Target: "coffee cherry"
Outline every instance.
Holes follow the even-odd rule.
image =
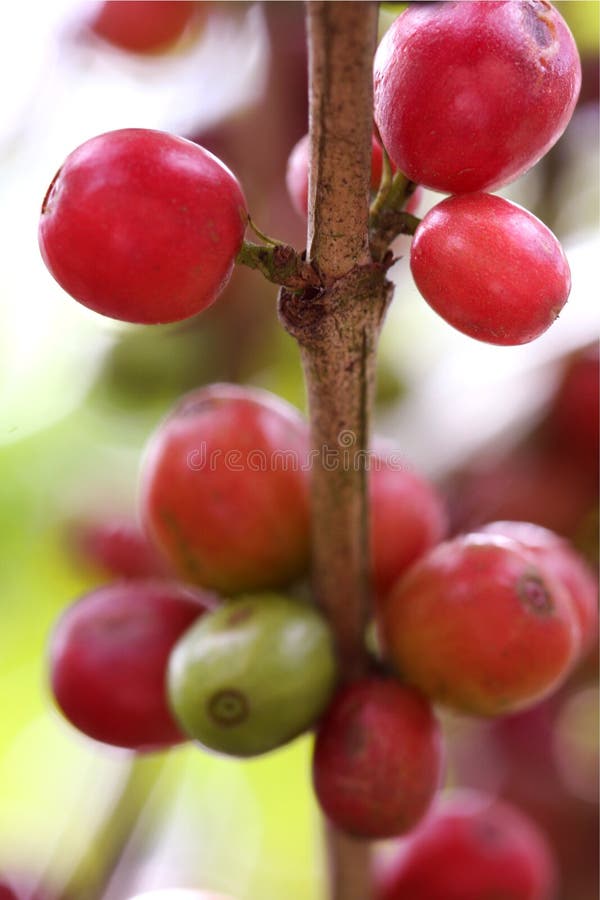
[[[92,138],[70,154],[52,182],[43,203],[39,231],[40,250],[48,269],[61,286],[78,301],[105,316],[137,323],[168,323],[188,318],[210,305],[227,283],[244,234],[246,218],[245,201],[239,185],[232,173],[212,154],[190,141],[159,131],[132,128],[114,131]]]
[[[331,634],[325,621],[315,609],[275,594],[244,595],[206,616],[183,636],[172,653],[168,673],[169,696],[172,708],[183,729],[207,749],[234,756],[245,757],[262,754],[287,743],[312,726],[329,701],[336,684],[336,665]]]
[[[515,540],[535,561],[537,565],[565,588],[571,600],[580,631],[581,649],[582,654],[588,652],[597,640],[598,632],[598,582],[592,571],[583,558],[563,539],[549,530],[528,522],[511,522],[501,521],[488,524],[480,529],[482,533],[499,535]]]
[[[414,181],[432,189],[450,193],[464,193],[496,188],[515,179],[536,163],[560,137],[571,118],[581,84],[580,62],[574,40],[561,15],[544,0],[527,0],[523,2],[472,2],[421,3],[411,5],[391,26],[379,46],[375,60],[375,118],[385,147],[398,168]]]
[[[382,873],[376,894],[377,900],[478,900],[497,898],[504,900],[550,900],[554,896],[555,867],[547,841],[534,823],[515,807],[476,791],[458,791],[441,801],[414,834],[399,843],[395,858]]]
[[[449,324],[473,338],[499,345],[523,344],[541,335],[554,321],[567,300],[571,284],[569,267],[561,246],[550,230],[528,211],[500,197],[478,193],[448,198],[431,209],[418,226],[411,246],[410,267],[417,287],[430,306]]]
[[[539,566],[515,541],[494,535],[471,534],[440,544],[415,564],[395,586],[380,609],[380,632],[387,655],[403,676],[430,697],[470,714],[501,715],[532,704],[558,686],[568,673],[580,650],[580,631],[573,606],[564,587]]]
[[[127,51],[142,54],[150,54],[166,50],[182,36],[191,22],[202,8],[202,5],[191,0],[135,0],[105,0],[101,5],[90,27],[95,34],[117,47]]]
[[[174,644],[196,619],[218,602],[214,595],[189,589],[177,583],[161,581],[127,581],[103,587],[87,595],[68,609],[56,625],[50,644],[51,685],[58,706],[73,725],[90,737],[108,744],[143,751],[169,746],[185,739],[168,708],[165,681],[168,658]]]
[[[313,782],[318,801],[326,816],[338,827],[354,836],[376,839],[394,836],[412,829],[425,813],[440,782],[442,759],[441,734],[429,704],[418,692],[391,679],[367,678],[344,687],[337,694],[319,725],[313,756]]]
[[[142,520],[151,536],[186,579],[229,594],[281,586],[304,574],[309,562],[309,506],[306,463],[308,436],[305,422],[293,407],[264,391],[222,384],[200,389],[184,398],[159,428],[149,445],[142,471],[140,496]]]
[[[113,579],[161,577],[168,575],[169,568],[166,562],[135,523],[126,519],[114,519],[78,522],[70,527],[68,536],[71,549],[76,557],[85,565]]]
[[[370,473],[372,567],[375,590],[381,596],[387,592],[410,565],[444,537],[447,527],[447,522],[444,507],[433,486],[415,472],[405,466],[400,468],[390,463],[382,462],[373,466]]]

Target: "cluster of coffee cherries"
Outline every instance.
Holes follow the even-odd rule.
[[[594,642],[597,618],[596,582],[581,558],[555,533],[523,522],[496,522],[447,540],[444,505],[426,480],[377,451],[371,457],[370,487],[373,612],[379,644],[368,676],[343,684],[338,669],[334,634],[304,587],[309,573],[311,452],[306,424],[297,411],[272,394],[222,383],[199,389],[182,399],[156,432],[144,454],[139,515],[154,551],[137,555],[126,576],[85,596],[65,612],[55,628],[50,651],[52,688],[60,709],[77,728],[98,741],[139,752],[160,750],[190,738],[209,750],[241,758],[268,752],[314,730],[313,781],[319,804],[332,822],[354,837],[381,839],[416,831],[401,863],[381,877],[380,898],[481,898],[483,890],[526,900],[547,897],[552,877],[547,851],[534,828],[512,810],[475,794],[431,807],[443,774],[442,736],[432,703],[474,716],[500,716],[531,706],[561,685]],[[558,13],[545,1],[414,4],[398,18],[381,43],[375,62],[375,122],[398,178],[453,195],[433,208],[417,226],[410,256],[414,278],[425,299],[452,325],[478,339],[500,344],[521,344],[541,334],[561,310],[570,290],[569,268],[555,236],[529,212],[487,192],[513,180],[540,159],[567,126],[580,86],[579,62],[572,37]],[[138,324],[180,321],[210,306],[226,284],[243,242],[248,216],[240,184],[222,162],[196,144],[163,132],[136,128],[110,132],[87,141],[67,157],[44,199],[39,235],[43,259],[60,285],[81,303],[104,315]],[[307,139],[294,150],[287,185],[300,212],[307,211]],[[383,165],[382,144],[373,140],[372,188],[377,192]],[[469,880],[449,879],[448,869],[457,859]]]
[[[308,429],[300,414],[278,398],[258,389],[221,384],[202,388],[183,398],[157,429],[144,454],[139,497],[140,518],[155,551],[142,548],[123,528],[86,535],[86,548],[123,576],[80,599],[59,619],[51,643],[51,683],[59,707],[76,727],[96,740],[140,752],[161,749],[191,738],[211,751],[244,758],[273,750],[314,729],[313,783],[326,816],[351,835],[379,839],[411,832],[430,807],[443,775],[442,735],[432,703],[480,717],[502,715],[529,707],[560,686],[593,644],[597,626],[596,581],[584,562],[565,541],[548,530],[523,522],[497,522],[445,541],[445,509],[431,484],[388,454],[373,455],[370,477],[374,613],[382,651],[366,677],[348,684],[340,683],[333,633],[301,586],[309,567],[310,514]],[[505,822],[504,814],[482,800],[473,807]]]
[[[489,192],[509,183],[536,164],[564,132],[573,112],[581,85],[581,69],[575,41],[561,15],[545,0],[521,2],[453,2],[414,4],[395,20],[380,44],[375,58],[375,120],[391,161],[414,183],[453,195],[432,208],[417,227],[410,253],[411,271],[420,293],[436,312],[457,329],[474,338],[500,345],[523,344],[542,334],[557,317],[570,292],[570,271],[560,244],[547,227],[527,211]]]

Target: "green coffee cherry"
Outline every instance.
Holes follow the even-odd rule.
[[[184,731],[207,748],[221,753],[243,757],[259,755],[285,744],[310,727],[324,710],[336,686],[337,670],[331,634],[323,617],[313,608],[277,594],[258,594],[240,597],[207,614],[182,637],[171,654],[168,673],[168,691],[172,709]]]

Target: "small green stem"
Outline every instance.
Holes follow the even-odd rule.
[[[382,176],[376,197],[374,199],[370,209],[370,216],[373,220],[385,204],[392,186],[392,170],[391,161],[385,149],[382,144]]]
[[[387,256],[391,242],[399,235],[414,235],[421,219],[403,210],[391,209],[387,207],[380,211],[375,222],[372,222],[370,230],[370,246],[373,259],[382,262]]]
[[[251,229],[262,241],[268,245],[275,247],[281,245],[282,242],[272,238],[259,229],[250,216],[248,214],[248,224]]]
[[[260,271],[269,281],[292,290],[301,290],[311,287],[317,288],[321,287],[319,276],[311,265],[293,247],[280,243],[273,243],[267,246],[244,241],[236,259],[236,263]]]

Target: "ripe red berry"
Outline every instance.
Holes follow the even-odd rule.
[[[378,839],[397,835],[410,830],[425,813],[440,782],[442,763],[442,748],[440,730],[429,704],[418,692],[391,679],[369,678],[348,685],[339,691],[319,725],[313,756],[313,782],[318,801],[325,814],[336,826],[355,836]]]
[[[415,182],[446,193],[460,193],[494,189],[515,179],[536,163],[561,136],[571,117],[581,85],[581,69],[575,41],[560,14],[545,0],[518,2],[472,2],[419,3],[411,5],[391,26],[379,46],[375,61],[375,118],[385,147],[399,169]]]
[[[130,52],[145,54],[165,51],[181,37],[191,22],[202,8],[202,5],[191,0],[135,0],[105,0],[101,5],[90,27],[93,32],[115,46]]]
[[[546,839],[534,823],[515,807],[484,794],[472,791],[458,791],[441,801],[414,834],[399,843],[395,857],[382,873],[376,894],[377,900],[480,900],[496,898],[504,900],[550,900],[554,896],[555,878],[554,863]]]
[[[109,519],[107,520],[80,522],[72,526],[69,531],[70,544],[75,556],[83,563],[113,579],[159,577],[166,576],[169,572],[169,567],[157,550],[134,522],[124,519]]]
[[[206,592],[195,591],[173,582],[147,580],[121,582],[103,587],[85,596],[66,611],[55,627],[50,646],[51,686],[58,705],[69,721],[88,736],[108,744],[140,751],[157,749],[185,740],[168,707],[166,692],[166,669],[170,652],[178,639],[205,611],[216,604],[218,598]]]
[[[526,522],[501,521],[482,526],[481,533],[500,535],[514,540],[531,555],[543,571],[562,584],[569,596],[579,625],[582,653],[586,653],[594,645],[598,635],[598,582],[592,571],[583,558],[562,538],[545,528]]]
[[[290,199],[295,210],[305,219],[308,215],[308,188],[309,166],[309,135],[307,134],[299,140],[292,150],[288,161],[286,175],[286,185]],[[383,162],[381,145],[373,135],[372,144],[371,189],[374,193],[378,189],[381,179]],[[406,207],[409,212],[414,212],[420,201],[422,193],[418,188],[409,198]]]
[[[235,176],[215,157],[194,143],[164,132],[145,129],[124,129],[93,137],[70,154],[56,175],[44,199],[39,229],[40,250],[47,266],[58,283],[78,301],[96,311],[113,318],[138,323],[166,323],[188,318],[210,305],[227,283],[243,239],[246,219],[245,200]]]
[[[545,225],[528,211],[500,197],[481,193],[448,198],[431,209],[418,226],[411,246],[410,267],[417,287],[430,306],[451,325],[471,337],[494,344],[509,345],[526,343],[541,335],[554,321],[567,300],[571,287],[570,271],[565,255],[557,239]]]
[[[445,536],[447,525],[446,513],[442,502],[432,485],[419,475],[405,466],[401,467],[384,462],[373,466],[370,472],[371,525],[372,566],[374,586],[377,594],[383,597],[409,566]]]
[[[306,463],[308,436],[305,422],[294,408],[265,391],[220,384],[201,389],[186,396],[159,428],[149,446],[141,473],[141,519],[149,534],[185,578],[227,594],[274,588],[290,582],[307,571],[309,551],[309,505]]]
[[[573,606],[564,587],[548,574],[515,541],[494,535],[470,534],[440,544],[416,563],[392,590],[379,610],[381,637],[389,659],[406,679],[432,698],[468,713],[484,715],[502,714],[531,705],[563,681],[580,650],[580,631]]]

